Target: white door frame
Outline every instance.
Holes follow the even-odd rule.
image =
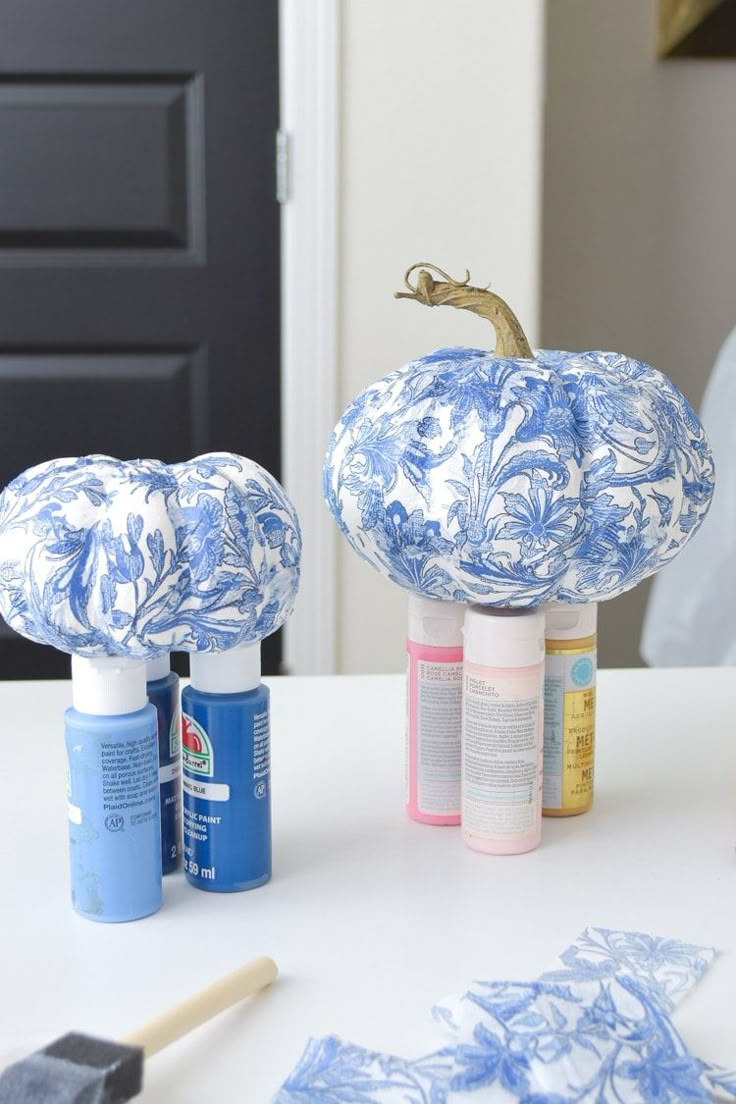
[[[336,671],[337,609],[337,529],[322,498],[322,465],[329,437],[337,419],[338,266],[339,0],[279,0],[281,129],[279,134],[282,259],[281,296],[282,336],[282,471],[284,485],[299,512],[304,542],[300,591],[295,612],[285,629],[284,671],[295,674],[330,674]]]

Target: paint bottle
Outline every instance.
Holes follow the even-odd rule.
[[[594,750],[596,691],[597,604],[571,605],[551,602],[545,607],[546,621],[546,654],[545,681],[543,814],[547,816],[568,816],[587,812],[592,805],[594,780]]]
[[[516,854],[534,849],[541,841],[544,642],[544,614],[538,610],[508,610],[474,606],[466,611],[464,632],[463,708],[462,731],[462,837],[470,848],[490,854]]]
[[[197,888],[217,892],[232,892],[254,888],[270,880],[271,869],[269,691],[260,682],[260,642],[217,653],[190,654],[191,683],[182,691],[182,745],[184,824],[184,867],[187,880]]]
[[[146,663],[122,657],[79,658],[72,657],[72,707],[65,713],[65,732],[68,761],[68,804],[72,902],[77,912],[89,919],[108,922],[133,920],[155,912],[161,905],[162,879],[157,724],[156,709],[146,701]]]
[[[407,685],[406,809],[409,816],[423,823],[442,825],[460,824],[460,746],[462,695],[462,628],[466,607],[461,604],[413,595],[409,596],[408,670]]]
[[[162,869],[164,876],[178,869],[181,863],[182,847],[181,780],[181,730],[179,677],[170,668],[170,656],[165,654],[147,663],[147,691],[149,702],[156,708],[158,719],[158,742],[161,819]]]

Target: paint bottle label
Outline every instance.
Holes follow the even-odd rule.
[[[149,700],[156,708],[158,717],[159,770],[161,817],[162,868],[164,875],[173,872],[180,866],[182,850],[181,777],[181,726],[179,702],[179,681],[177,675],[171,674],[167,678],[147,683]]]
[[[464,679],[462,788],[462,821],[464,833],[489,840],[519,839],[537,834],[541,807],[541,720],[543,665],[527,668],[492,669],[466,661]]]
[[[116,922],[135,919],[153,913],[161,904],[161,837],[156,714],[147,706],[138,725],[116,717],[86,717],[68,709],[66,716],[66,742],[68,761],[68,805],[72,898],[76,911],[91,919]]]
[[[592,804],[594,779],[595,695],[596,663],[595,636],[587,639],[549,642],[546,654],[544,697],[544,758],[543,813],[547,815],[571,815],[587,811]]]
[[[460,744],[462,701],[462,666],[463,652],[461,647],[433,647],[409,641],[407,645],[409,656],[407,746],[408,807],[411,815],[437,819],[440,823],[460,823]]]
[[[404,780],[405,804],[407,811],[411,811],[412,787],[411,762],[412,755],[411,712],[411,672],[412,664],[411,655],[407,654],[406,686],[407,690],[405,698],[405,730]]]
[[[262,706],[243,719],[237,710],[202,709],[199,717],[185,711],[182,715],[182,739],[184,826],[184,867],[188,880],[200,888],[223,892],[254,888],[270,878],[270,756],[269,713],[266,699],[262,699]],[[220,731],[219,739],[212,739],[212,725]]]

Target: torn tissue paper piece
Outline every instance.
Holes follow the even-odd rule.
[[[419,1059],[407,1059],[375,1052],[344,1042],[334,1035],[320,1039],[311,1039],[297,1066],[275,1097],[273,1104],[421,1104],[438,1104],[447,1097],[438,1095],[439,1088],[447,1084],[452,1071],[454,1047],[448,1047]]]
[[[714,949],[636,933],[589,927],[552,967],[532,982],[476,981],[465,994],[435,1007],[432,1015],[452,1037],[448,1045],[420,1059],[408,1060],[368,1051],[332,1037],[311,1041],[297,1067],[275,1098],[275,1104],[459,1104],[471,1094],[474,1104],[516,1100],[526,1104],[562,1104],[563,1100],[591,1104],[648,1104],[654,1102],[736,1100],[736,1076],[692,1056],[670,1019],[670,1013],[703,974],[715,956]]]

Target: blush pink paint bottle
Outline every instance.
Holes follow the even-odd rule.
[[[543,762],[545,616],[540,610],[507,610],[473,606],[467,610],[464,627],[463,705],[462,718],[462,837],[470,848],[490,854],[507,855],[534,850],[541,841]]]
[[[460,821],[460,744],[463,658],[462,627],[466,606],[457,603],[411,595],[409,601],[406,776],[406,809],[409,816],[422,823],[441,825],[458,825]]]

